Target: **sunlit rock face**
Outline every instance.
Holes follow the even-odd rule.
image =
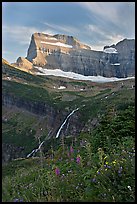
[[[98,51],[92,50],[90,46],[84,44],[72,36],[62,35],[58,34],[56,35],[52,35],[40,33],[34,33],[31,38],[31,41],[28,50],[26,60],[30,61],[34,66],[39,66],[44,68],[53,69],[60,69],[64,71],[70,71],[81,74],[87,76],[96,76],[98,75],[106,77],[118,77],[118,78],[131,76],[135,76],[135,40],[124,39],[116,44],[117,45],[105,46],[102,51]]]

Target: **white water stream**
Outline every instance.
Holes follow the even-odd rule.
[[[70,114],[69,114],[61,125],[56,135],[56,138],[58,138],[62,129],[63,129],[63,127],[66,123],[70,116],[74,114],[78,109],[79,111],[79,108],[74,109]],[[41,147],[45,141],[46,140],[42,141],[37,149],[33,149],[31,153],[29,153],[26,157],[28,158],[35,153],[39,152],[37,151],[40,150]],[[49,135],[51,131],[50,131],[48,135],[49,137]],[[85,106],[84,104],[83,107]]]
[[[29,158],[32,154],[39,152],[37,151],[40,150],[41,146],[42,146],[46,139],[44,139],[40,144],[38,148],[37,149],[33,149],[31,153],[30,153],[25,157]],[[48,134],[47,139],[50,134],[51,132],[51,130]]]
[[[74,110],[66,117],[66,119],[65,120],[60,127],[56,135],[56,138],[58,138],[63,127],[66,123],[70,116],[74,114],[73,113],[78,110],[80,109],[78,108]]]

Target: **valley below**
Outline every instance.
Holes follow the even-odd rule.
[[[81,75],[80,69],[75,73],[71,70],[67,70],[50,69],[57,65],[52,58],[55,53],[53,52],[47,56],[48,63],[42,67],[38,67],[39,56],[36,57],[33,64],[26,59],[20,58],[15,64],[9,64],[6,60],[2,59],[2,152],[3,202],[67,202],[89,201],[96,202],[134,202],[135,180],[135,80],[133,68],[134,63],[133,56],[130,61],[132,69],[128,69],[128,76],[125,75],[126,70],[120,74],[117,70],[113,76],[109,73],[107,77],[95,75],[91,76]],[[28,56],[33,57],[30,51],[33,47],[33,40],[32,40]],[[84,53],[89,53],[88,47],[85,47]],[[109,55],[105,53],[100,55],[116,56],[114,53]],[[117,63],[113,66],[120,66]],[[49,62],[54,62],[51,66]],[[80,44],[76,46],[85,46]]]

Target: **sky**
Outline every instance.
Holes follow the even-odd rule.
[[[92,50],[103,50],[104,45],[111,45],[117,43],[125,38],[130,39],[135,39],[135,2],[2,2],[2,57],[11,63],[15,62],[19,56],[26,57],[30,42],[32,34],[36,32],[40,32],[54,35],[55,34],[63,34],[70,35],[75,37],[83,43],[90,45]]]

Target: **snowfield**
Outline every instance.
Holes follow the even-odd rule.
[[[116,49],[114,48],[107,48],[103,50],[105,53],[118,53]]]
[[[59,42],[51,43],[53,42],[47,42],[41,41],[41,43],[53,45],[58,46],[70,48],[74,47],[73,46]]]
[[[89,81],[102,83],[107,82],[111,82],[124,80],[131,79],[135,78],[135,77],[119,78],[113,77],[109,78],[101,76],[86,76],[72,72],[65,72],[59,69],[45,69],[41,67],[34,67],[39,70],[38,71],[37,73],[36,71],[36,75],[45,75],[58,76],[72,79],[79,80],[86,80],[84,81],[88,80]]]

